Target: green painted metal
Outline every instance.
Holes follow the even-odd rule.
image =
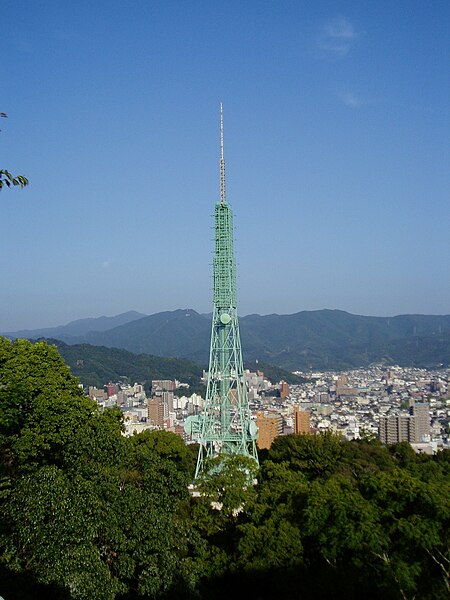
[[[204,409],[199,422],[199,440],[200,445],[195,478],[202,472],[205,459],[222,454],[237,454],[246,456],[258,461],[256,446],[256,427],[252,421],[249,407],[247,386],[245,381],[236,300],[236,271],[233,247],[233,215],[225,196],[225,166],[223,152],[223,124],[221,107],[221,148],[220,171],[220,200],[215,206],[214,216],[215,244],[213,264],[213,310],[207,390]]]

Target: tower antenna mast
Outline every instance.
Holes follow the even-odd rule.
[[[224,147],[223,140],[223,109],[220,103],[220,200],[216,203],[214,213],[215,248],[213,262],[213,307],[209,364],[206,396],[204,409],[201,415],[188,417],[185,424],[185,429],[188,434],[196,436],[199,442],[199,451],[195,479],[201,474],[208,459],[220,455],[239,455],[248,457],[258,462],[256,446],[257,428],[251,417],[248,398],[248,391],[244,372],[236,300],[236,270],[233,247],[233,217],[231,209],[226,200]]]
[[[223,123],[223,106],[220,102],[220,200],[222,204],[226,203],[225,172],[224,146]]]

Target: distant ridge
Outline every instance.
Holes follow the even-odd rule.
[[[65,325],[54,327],[31,330],[23,330],[3,333],[4,337],[17,338],[25,338],[30,339],[42,337],[60,339],[64,341],[84,335],[91,331],[96,332],[105,331],[141,318],[147,316],[135,311],[130,311],[111,317],[102,316],[95,318],[89,318],[74,320]]]
[[[329,369],[341,369],[363,367],[375,362],[408,366],[440,367],[450,365],[450,315],[400,315],[393,317],[377,317],[356,315],[340,310],[303,311],[289,315],[249,315],[240,319],[240,327],[245,363],[260,361],[290,370]],[[26,337],[30,339],[49,337],[62,340],[70,344],[87,344],[121,348],[134,353],[188,359],[206,367],[208,359],[210,328],[210,317],[188,308],[145,316],[133,312],[108,318],[86,319],[50,330],[38,330],[5,334],[11,337]]]

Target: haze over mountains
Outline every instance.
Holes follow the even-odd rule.
[[[373,362],[418,366],[437,366],[450,364],[450,315],[401,315],[393,317],[371,317],[351,314],[344,311],[323,309],[315,311],[304,311],[289,315],[250,315],[239,318],[244,357],[247,364],[257,360],[292,370],[323,369],[340,369],[366,366]],[[100,317],[96,319],[83,319],[58,327],[5,333],[6,337],[53,338],[72,344],[88,344],[120,348],[136,353],[142,353],[165,357],[185,358],[203,365],[207,364],[209,352],[210,316],[200,314],[191,309],[180,309],[146,316],[133,311],[110,317]]]
[[[14,332],[10,332],[2,334],[8,337],[19,337],[29,339],[38,337],[59,339],[64,340],[69,338],[82,336],[92,331],[105,331],[146,316],[135,311],[129,311],[112,317],[101,316],[96,318],[89,318],[74,320],[65,325],[31,330],[21,330]]]

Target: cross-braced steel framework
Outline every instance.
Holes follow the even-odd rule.
[[[198,423],[199,441],[200,445],[195,478],[201,473],[206,459],[219,455],[230,455],[237,454],[250,457],[258,461],[256,446],[257,428],[250,414],[247,385],[245,381],[236,302],[236,272],[233,248],[233,218],[231,209],[226,200],[224,148],[223,141],[223,116],[221,103],[220,108],[220,139],[221,143],[220,166],[220,201],[216,203],[214,215],[215,245],[213,264],[213,308],[211,338],[207,390],[204,410]]]

